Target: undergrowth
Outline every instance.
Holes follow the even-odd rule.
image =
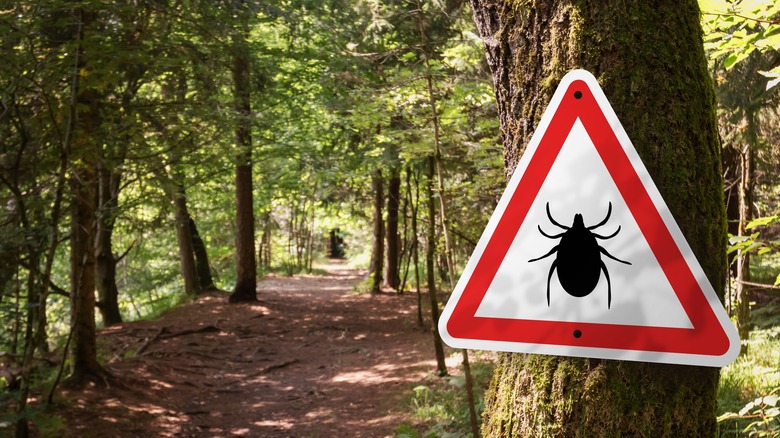
[[[763,437],[780,438],[780,301],[752,310],[753,329],[747,341],[748,352],[721,371],[718,395],[718,437],[753,438]],[[431,376],[410,391],[409,402],[412,419],[396,428],[395,438],[452,438],[471,437],[468,409],[464,385],[466,380],[462,374],[441,378]],[[483,394],[495,366],[486,352],[470,352],[476,356],[472,361],[477,412],[480,419],[483,408]]]
[[[411,390],[409,395],[408,402],[412,415],[411,421],[398,426],[395,433],[395,438],[459,438],[472,437],[471,431],[468,401],[465,386],[465,377],[461,368],[460,374],[443,377],[429,375],[422,383]],[[494,360],[490,353],[470,351],[471,372],[474,382],[475,409],[479,420],[484,409],[483,396],[494,367]]]
[[[751,317],[754,327],[748,340],[742,340],[748,344],[748,353],[742,355],[732,364],[722,369],[718,397],[719,410],[718,415],[718,437],[780,437],[780,404],[777,399],[780,395],[780,302],[752,310]]]

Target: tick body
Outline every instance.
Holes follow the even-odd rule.
[[[550,239],[560,239],[559,243],[543,256],[529,260],[529,264],[553,255],[557,255],[548,272],[547,287],[547,302],[550,306],[550,281],[557,268],[559,281],[566,292],[575,297],[583,297],[588,295],[596,288],[602,271],[607,281],[608,291],[608,308],[611,308],[611,284],[609,273],[601,255],[627,265],[632,263],[615,258],[605,249],[599,245],[598,240],[606,240],[614,237],[620,232],[620,226],[610,235],[600,235],[592,231],[606,224],[611,215],[612,206],[610,201],[606,217],[596,225],[586,227],[582,215],[577,212],[571,226],[565,226],[559,223],[551,216],[549,202],[546,205],[547,218],[554,225],[565,231],[555,235],[548,234],[538,225],[539,232],[544,236]]]

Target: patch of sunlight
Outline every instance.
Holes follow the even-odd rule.
[[[378,364],[372,367],[372,368],[378,371],[389,372],[391,372],[398,371],[400,367],[398,365],[392,364]]]
[[[445,363],[448,368],[457,368],[461,366],[462,362],[462,357],[459,351],[457,355],[453,354],[445,358]],[[420,368],[428,367],[435,368],[436,364],[436,359],[428,359],[426,360],[420,361],[410,365],[411,369],[412,368],[422,367]]]
[[[115,398],[110,398],[112,399],[108,399],[103,402],[103,405],[109,407],[122,407],[125,405],[119,401],[119,400]]]
[[[259,313],[262,313],[267,314],[271,312],[270,309],[264,306],[258,304],[254,304],[249,306],[250,309]]]
[[[287,420],[265,420],[263,421],[256,421],[252,423],[256,426],[263,427],[273,427],[285,429],[290,429],[296,424]]]
[[[153,384],[153,389],[160,389],[164,388],[165,389],[169,389],[173,388],[173,386],[167,383],[157,380],[152,380],[154,379],[148,381]]]
[[[352,338],[354,340],[362,340],[367,338],[368,337],[367,334],[363,333],[357,335]]]
[[[107,327],[105,327],[100,330],[102,335],[103,334],[110,334],[116,332],[120,332],[124,330],[125,329],[121,324],[117,324]]]
[[[145,412],[150,414],[159,415],[166,415],[170,413],[167,410],[161,407],[153,405],[145,405],[126,405],[126,409],[137,412]]]
[[[371,419],[364,419],[359,422],[351,421],[347,421],[348,424],[353,424],[367,426],[372,426],[388,424],[392,424],[398,420],[396,415],[390,413],[385,414],[387,415],[375,417]]]
[[[245,374],[239,373],[225,373],[220,375],[221,378],[240,379],[244,378],[245,376]]]
[[[330,381],[337,382],[342,382],[358,384],[375,384],[391,382],[397,380],[393,378],[388,378],[383,375],[373,371],[363,370],[359,371],[341,373],[333,377]]]
[[[231,434],[233,435],[240,436],[245,436],[251,433],[250,429],[248,428],[242,428],[238,429],[235,429],[231,430]]]
[[[319,408],[305,414],[305,418],[317,419],[321,419],[333,416],[333,409]]]

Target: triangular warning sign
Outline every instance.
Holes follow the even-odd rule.
[[[441,338],[451,347],[721,367],[733,361],[740,351],[740,339],[718,298],[595,78],[588,71],[574,70],[562,79],[439,320]]]

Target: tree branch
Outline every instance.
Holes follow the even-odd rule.
[[[763,19],[755,17],[751,17],[747,16],[737,13],[723,13],[703,12],[704,15],[708,15],[722,17],[736,17],[760,23],[771,24],[780,24],[780,21],[776,20]]]
[[[125,251],[125,252],[115,259],[115,263],[119,263],[122,259],[128,255],[128,254],[133,248],[137,242],[138,239],[136,238]]]
[[[767,284],[751,282],[748,281],[736,280],[736,282],[747,286],[758,288],[762,288],[776,290],[780,290],[780,286],[778,286]]]

